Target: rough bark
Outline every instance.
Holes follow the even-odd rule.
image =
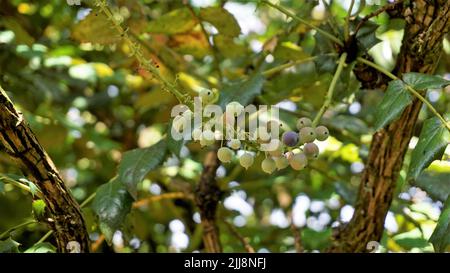
[[[66,187],[54,164],[39,142],[20,112],[15,107],[4,90],[0,86],[0,141],[4,147],[7,154],[18,164],[24,175],[40,189],[47,207],[48,216],[45,221],[54,232],[59,252],[69,252],[70,248],[77,247],[76,241],[79,244],[81,252],[89,252],[88,237],[81,211],[79,206]]]
[[[373,241],[379,241],[383,233],[385,218],[391,204],[396,183],[413,131],[422,103],[416,99],[411,105],[406,108],[399,119],[374,134],[366,166],[362,177],[353,217],[349,223],[335,232],[329,252],[366,252],[368,242]],[[441,54],[443,37],[448,32],[450,25],[450,2],[446,0],[418,0],[405,3],[403,13],[406,23],[404,36],[401,50],[394,71],[399,77],[403,73],[412,71],[430,74],[434,72]]]
[[[203,241],[206,251],[212,253],[218,253],[222,251],[222,249],[219,238],[219,233],[216,221],[216,210],[221,196],[221,192],[216,182],[216,173],[219,163],[217,156],[217,150],[215,149],[207,153],[204,162],[204,168],[198,185],[195,194],[195,201],[200,211],[201,219],[201,224],[203,228]]]

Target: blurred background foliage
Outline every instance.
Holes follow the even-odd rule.
[[[0,83],[23,113],[80,203],[116,175],[116,168],[124,152],[139,147],[148,147],[158,142],[167,132],[171,108],[178,103],[130,54],[130,49],[104,17],[84,3],[78,6],[55,0],[41,1],[0,0]],[[245,172],[236,162],[218,168],[217,175],[224,197],[217,211],[220,237],[225,252],[245,252],[244,247],[225,222],[230,223],[258,252],[286,252],[295,250],[293,226],[301,233],[302,246],[307,251],[321,251],[328,245],[332,228],[350,221],[356,193],[373,132],[373,110],[382,99],[382,91],[362,90],[348,67],[337,87],[339,101],[324,115],[324,122],[330,129],[332,137],[320,144],[321,156],[311,167],[303,171],[283,170],[269,176],[260,171],[260,156],[252,168]],[[203,87],[220,89],[221,81],[227,83],[246,78],[258,69],[266,70],[290,61],[300,60],[319,54],[332,52],[311,29],[287,18],[275,10],[243,1],[193,0],[189,1],[118,0],[109,2],[114,11],[128,28],[129,34],[139,40],[146,57],[154,61],[163,76],[174,81],[187,93],[193,96]],[[181,147],[180,155],[169,155],[161,166],[150,172],[138,186],[137,199],[119,230],[112,232],[110,245],[106,242],[92,207],[83,208],[94,250],[100,252],[169,252],[202,250],[200,217],[192,200],[193,190],[201,175],[203,157],[207,151],[193,142]],[[429,252],[434,250],[428,241],[450,190],[448,149],[442,161],[437,161],[412,185],[405,182],[407,163],[401,173],[394,201],[385,223],[386,228],[380,251],[404,251]],[[275,104],[282,109],[282,121],[292,127],[297,117],[313,115],[321,106],[335,66],[336,56],[324,56],[325,61],[302,63],[269,76],[255,100],[258,104]],[[333,29],[343,24],[350,1],[323,1],[284,0],[280,3],[312,23]],[[0,181],[0,233],[32,218],[32,195]],[[372,20],[377,24],[376,35],[380,41],[369,50],[376,62],[392,69],[401,44],[403,22],[382,14]],[[48,230],[43,224],[32,224],[11,232],[11,238],[20,243],[19,250],[25,251],[35,244]],[[448,112],[450,95],[448,90],[430,90],[427,97],[440,112]],[[437,74],[449,77],[450,45],[446,38]],[[2,153],[0,168],[3,177],[21,174],[15,164]],[[364,15],[380,7],[370,0],[359,14]],[[421,125],[419,121],[417,133],[409,146],[414,147]],[[427,117],[425,110],[420,117],[421,122]],[[203,21],[204,30],[197,23]]]

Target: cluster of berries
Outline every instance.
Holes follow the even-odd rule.
[[[312,127],[312,121],[308,118],[300,118],[297,122],[296,126],[299,131],[287,131],[282,134],[281,140],[274,139],[277,148],[266,153],[266,157],[261,164],[261,169],[266,173],[271,174],[276,170],[280,170],[290,166],[295,170],[303,170],[307,165],[309,160],[313,160],[317,158],[319,154],[319,148],[314,142],[315,140],[322,141],[326,140],[329,135],[329,130],[324,126]],[[218,157],[221,162],[226,163],[231,162],[236,150],[241,149],[241,141],[236,139],[228,141],[227,147],[221,147],[218,151]],[[246,150],[239,158],[240,165],[246,169],[253,165],[255,154]],[[278,122],[273,120],[268,122],[279,124]],[[266,143],[269,140],[265,140],[257,139]]]

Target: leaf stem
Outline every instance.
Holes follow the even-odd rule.
[[[328,109],[332,101],[333,94],[338,80],[340,76],[345,65],[345,61],[347,57],[347,53],[344,52],[340,57],[337,69],[334,75],[326,95],[324,103],[319,111],[315,117],[312,124],[313,127],[317,126],[326,110]]]
[[[34,194],[30,187],[20,182],[10,178],[6,176],[0,175],[0,181],[10,184],[18,188],[28,192],[32,194],[32,195],[36,195],[38,198],[43,199],[42,193],[39,190],[36,192]]]
[[[346,22],[344,32],[345,41],[346,39],[347,41],[350,35],[350,19],[352,10],[354,6],[355,0],[351,0],[350,6],[346,17]]]
[[[318,56],[315,56],[311,57],[299,60],[293,61],[288,62],[264,71],[262,73],[263,76],[268,77],[280,72],[285,69],[289,68],[296,65],[308,62],[313,61],[318,58],[316,57]]]
[[[429,101],[425,99],[422,95],[411,86],[408,84],[404,82],[405,85],[407,90],[411,93],[418,99],[427,106],[428,109],[437,117],[438,117],[443,124],[447,129],[449,132],[450,130],[450,126],[449,122],[444,119],[443,116],[438,113],[438,112]],[[392,73],[388,71],[384,68],[380,66],[375,63],[361,57],[358,57],[357,60],[358,61],[367,65],[374,68],[380,72],[384,74],[393,80],[401,80],[401,79]]]
[[[11,228],[0,234],[0,240],[3,239],[12,232],[16,230],[29,225],[38,222],[35,220],[30,220],[23,223],[17,225]]]
[[[342,41],[332,34],[324,30],[295,15],[284,7],[280,5],[274,4],[267,0],[261,0],[261,3],[265,4],[271,7],[276,9],[295,20],[315,30],[341,46],[343,46],[344,45]]]

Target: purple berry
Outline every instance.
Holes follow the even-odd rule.
[[[291,147],[295,146],[298,142],[298,135],[297,133],[292,131],[287,131],[289,132],[285,132],[282,136],[283,143],[287,146]]]

